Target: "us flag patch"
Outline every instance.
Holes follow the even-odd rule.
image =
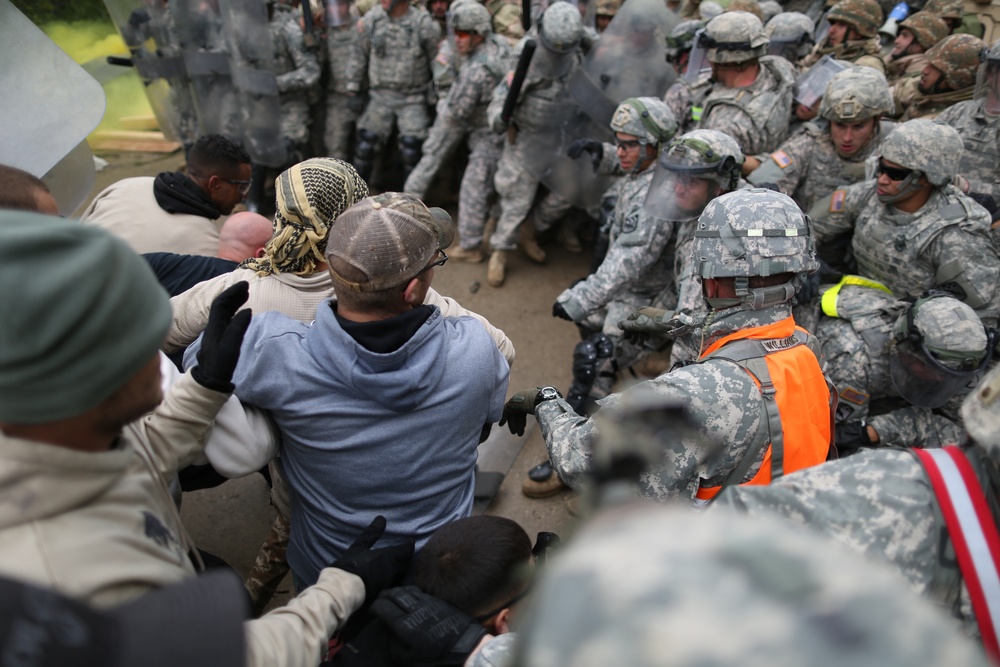
[[[848,387],[840,392],[840,398],[857,405],[864,405],[869,398],[869,395],[859,391],[850,387]]]
[[[784,169],[791,165],[793,162],[792,158],[785,152],[780,150],[771,154],[772,159],[783,169]]]
[[[831,196],[829,211],[832,212],[840,212],[844,210],[844,206],[846,195],[846,190],[836,190]]]

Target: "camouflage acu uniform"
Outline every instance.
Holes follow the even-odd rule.
[[[880,290],[868,287],[845,285],[837,294],[836,309],[838,317],[821,317],[815,332],[827,363],[826,371],[839,392],[838,421],[844,422],[864,420],[878,433],[878,447],[938,447],[959,442],[962,436],[961,425],[931,410],[908,405],[898,406],[900,399],[889,375],[889,349],[893,326],[909,305]]]
[[[906,578],[914,590],[930,599],[961,622],[966,635],[978,637],[979,631],[968,593],[957,566],[954,550],[939,507],[923,467],[912,453],[894,450],[880,450],[865,452],[789,475],[765,487],[727,489],[715,503],[719,511],[732,508],[755,515],[778,514],[793,522],[827,534],[843,544],[876,560],[886,560]],[[992,503],[996,503],[997,491],[989,482],[986,470],[993,467],[981,447],[965,448]]]
[[[879,201],[875,194],[875,181],[867,181],[834,191],[827,217],[813,220],[818,244],[853,231],[852,245],[860,274],[882,282],[898,297],[915,297],[932,288],[955,292],[954,286],[965,292],[964,301],[976,310],[987,326],[995,326],[1000,309],[1000,260],[990,238],[990,214],[952,185],[937,188],[923,207],[913,214],[905,213]]]
[[[309,109],[309,91],[316,86],[320,76],[320,68],[316,58],[304,45],[302,32],[292,7],[276,2],[270,24],[270,31],[274,48],[275,70],[281,108],[281,135],[301,147],[308,143],[310,118]]]
[[[495,188],[500,198],[501,214],[490,242],[492,250],[513,250],[516,246],[518,228],[532,210],[536,229],[545,230],[557,221],[571,206],[567,199],[549,190],[533,209],[533,205],[540,181],[524,167],[527,157],[536,146],[531,141],[532,134],[547,134],[557,130],[562,118],[558,111],[568,99],[568,86],[583,57],[577,48],[571,55],[573,62],[559,79],[540,76],[530,68],[523,84],[504,143],[494,179]],[[495,89],[486,114],[492,127],[500,116],[509,91],[508,83],[505,79]],[[512,62],[518,61],[525,39],[537,38],[537,25],[532,27],[513,55]]]
[[[892,125],[886,122],[869,141],[867,145],[850,158],[841,157],[834,147],[827,120],[807,122],[802,129],[786,141],[756,170],[747,178],[752,184],[775,183],[782,192],[792,197],[804,211],[809,211],[815,201],[828,195],[842,185],[856,183],[866,178],[865,160],[877,151],[880,138],[890,131]]]
[[[705,76],[693,85],[680,78],[667,91],[664,100],[674,113],[680,126],[678,134],[699,128],[717,130],[727,133],[737,140],[745,154],[758,154],[776,150],[787,134],[792,101],[792,91],[795,79],[794,69],[785,59],[775,56],[764,56],[759,59],[760,71],[754,83],[744,88],[728,88],[712,80],[710,75]]]
[[[700,487],[720,486],[742,459],[760,429],[767,429],[766,419],[762,419],[762,396],[751,376],[738,365],[719,359],[682,367],[633,387],[622,394],[613,394],[598,402],[602,408],[590,419],[578,415],[562,399],[545,401],[536,406],[535,413],[554,468],[568,486],[580,489],[592,469],[592,453],[603,411],[613,409],[621,400],[635,392],[652,392],[665,399],[675,399],[685,405],[699,433],[664,443],[664,462],[655,469],[646,470],[640,477],[636,487],[641,496],[663,499],[678,497],[693,502]],[[785,303],[759,310],[747,310],[742,305],[715,312],[700,334],[706,346],[724,337],[740,332],[749,335],[749,329],[788,321],[791,330],[791,305]],[[762,450],[741,482],[752,480],[763,463],[766,450]]]
[[[653,217],[642,206],[655,169],[655,161],[641,173],[625,175],[616,185],[618,197],[611,219],[608,251],[598,269],[581,282],[562,292],[556,299],[574,321],[596,331],[601,331],[615,342],[617,360],[621,368],[631,366],[640,350],[630,350],[629,355],[622,351],[622,333],[617,325],[637,308],[650,305],[662,291],[671,285],[674,264],[673,223]],[[606,144],[604,154],[614,154]]]
[[[491,34],[461,65],[456,78],[440,106],[439,112],[424,148],[424,154],[406,182],[404,190],[421,198],[425,196],[434,175],[461,141],[467,137],[470,153],[459,194],[458,229],[461,246],[467,249],[478,248],[481,244],[493,188],[494,173],[502,151],[503,138],[492,131],[487,124],[486,111],[494,90],[507,69],[511,50],[504,38]]]
[[[348,64],[358,39],[357,31],[352,23],[334,27],[327,27],[327,40],[329,72],[326,105],[326,114],[325,143],[327,156],[349,161],[354,139],[356,122],[360,114],[348,106]]]
[[[997,135],[1000,128],[1000,116],[986,114],[982,99],[958,103],[944,110],[936,119],[955,128],[961,136],[965,147],[957,172],[969,182],[969,192],[988,193],[1000,201],[1000,154],[997,144]]]
[[[431,62],[435,57],[441,36],[440,28],[427,11],[411,6],[401,18],[394,19],[379,5],[364,15],[357,25],[359,37],[348,65],[347,78],[347,91],[359,94],[367,84],[369,92],[368,106],[358,123],[358,127],[375,134],[382,143],[391,135],[394,122],[398,123],[400,136],[422,140],[426,138],[429,124],[428,96],[431,79]]]

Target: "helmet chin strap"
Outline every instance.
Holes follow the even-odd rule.
[[[885,195],[877,194],[879,201],[885,204],[892,204],[905,198],[917,191],[921,189],[919,181],[923,174],[917,171],[912,171],[900,184],[897,194],[893,195]]]

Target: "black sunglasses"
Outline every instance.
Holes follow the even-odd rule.
[[[884,160],[880,158],[878,162],[877,169],[877,174],[885,174],[890,179],[894,181],[903,181],[912,174],[914,170],[910,169],[894,167],[890,167],[885,164]]]

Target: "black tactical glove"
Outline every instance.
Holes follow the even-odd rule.
[[[355,113],[362,113],[365,109],[365,100],[363,96],[359,94],[348,94],[346,104],[349,110]]]
[[[383,590],[398,583],[407,571],[414,549],[414,543],[410,541],[397,545],[376,549],[371,548],[383,534],[386,526],[385,516],[378,515],[370,524],[331,566],[361,577],[365,587],[365,600],[367,605],[373,602]]]
[[[800,277],[800,287],[796,295],[796,300],[798,304],[808,304],[821,295],[820,287],[821,283],[821,275],[819,270],[810,274]]]
[[[552,312],[552,316],[572,322],[573,318],[568,314],[564,307],[562,303],[557,301],[553,303]]]
[[[429,665],[462,665],[488,631],[474,619],[451,605],[425,593],[415,586],[404,586],[384,591],[372,606],[372,612],[389,626],[394,639],[390,647],[390,653],[395,663],[418,666]]]
[[[603,157],[603,144],[599,141],[588,139],[577,139],[572,142],[567,152],[568,157],[575,160],[579,158],[583,152],[589,153],[590,158],[593,170],[596,174],[598,170]]]
[[[236,312],[247,300],[249,293],[247,281],[240,281],[227,289],[216,297],[212,303],[208,322],[202,335],[201,346],[197,354],[198,365],[190,371],[192,376],[202,386],[215,391],[230,393],[235,389],[231,380],[239,359],[242,342],[251,320],[251,309]]]
[[[873,444],[869,437],[866,420],[858,420],[860,421],[845,422],[836,424],[835,431],[836,431],[835,442],[840,457],[852,454],[858,451],[863,447],[871,447]]]
[[[526,422],[526,416],[534,413],[535,408],[539,402],[557,397],[562,398],[560,393],[550,387],[534,387],[517,393],[508,400],[504,407],[502,416],[499,422],[500,427],[506,423],[511,433],[521,437],[524,433]],[[546,390],[545,396],[542,391]]]
[[[624,336],[629,343],[637,345],[644,344],[654,333],[658,333],[662,328],[662,317],[670,311],[651,307],[644,307],[639,309],[625,320],[619,323],[619,327],[624,332]]]

